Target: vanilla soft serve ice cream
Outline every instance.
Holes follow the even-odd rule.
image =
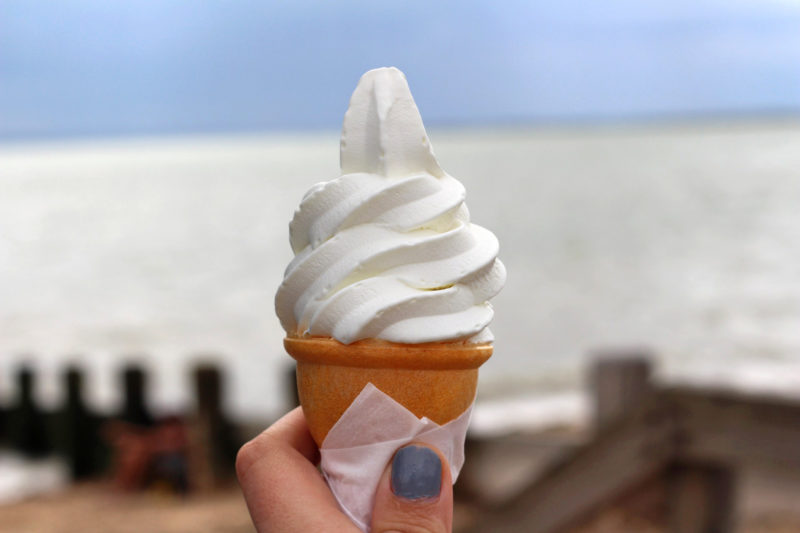
[[[290,225],[290,242],[295,255],[274,300],[278,316],[289,337],[332,337],[345,344],[364,339],[380,339],[396,343],[411,344],[442,341],[487,342],[493,340],[488,328],[494,314],[489,300],[504,286],[505,270],[498,257],[498,241],[491,232],[470,222],[463,185],[440,168],[403,73],[395,68],[380,68],[364,73],[351,98],[342,129],[340,155],[342,177],[315,185],[305,194]]]

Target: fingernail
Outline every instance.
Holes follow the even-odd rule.
[[[440,458],[434,451],[427,447],[410,445],[401,449],[396,453],[392,462],[391,481],[391,487],[394,494],[405,499],[415,500],[419,499],[434,498],[438,496],[441,489],[442,467]]]

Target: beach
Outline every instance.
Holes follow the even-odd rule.
[[[242,533],[254,531],[240,489],[235,485],[209,493],[182,498],[172,494],[154,491],[134,494],[115,494],[104,481],[78,484],[57,492],[30,498],[14,505],[0,505],[0,523],[8,530],[17,533],[37,533],[45,531],[64,533],[123,533],[143,531],[158,531],[164,533],[187,533],[201,530],[208,533]],[[800,530],[800,515],[794,507],[790,496],[796,494],[798,479],[786,472],[780,473],[773,472],[766,477],[757,473],[746,473],[741,491],[744,495],[736,531],[740,533],[790,533]],[[648,520],[632,520],[623,511],[611,510],[593,521],[591,527],[572,529],[570,533],[599,533],[625,531],[639,533],[663,531]],[[542,432],[538,437],[530,437],[523,453],[529,458],[521,462],[520,450],[509,455],[507,449],[503,453],[507,473],[516,468],[530,466],[530,457],[538,454],[535,442],[550,443],[553,433]],[[454,512],[454,532],[469,531],[480,511],[473,504],[457,499]],[[477,456],[471,460],[480,461]]]
[[[443,168],[465,184],[472,220],[496,232],[509,276],[506,288],[494,301],[495,356],[482,368],[475,430],[497,431],[520,422],[520,412],[532,425],[559,415],[579,422],[585,410],[581,400],[582,370],[590,350],[611,346],[649,346],[655,351],[661,378],[794,395],[800,388],[800,281],[796,268],[800,255],[800,151],[800,125],[789,121],[481,130],[432,130],[430,135]],[[89,405],[105,413],[119,404],[118,371],[126,361],[139,362],[151,371],[151,406],[161,414],[184,409],[189,402],[187,367],[200,360],[218,363],[226,373],[226,406],[235,417],[269,419],[286,409],[285,373],[290,361],[281,348],[283,333],[274,315],[272,299],[291,255],[286,227],[301,196],[313,183],[339,176],[337,132],[312,134],[152,138],[95,141],[85,140],[2,145],[0,154],[0,398],[6,401],[13,395],[13,371],[26,361],[38,371],[38,398],[46,408],[60,402],[59,372],[69,362],[85,367]],[[483,404],[494,414],[480,415]],[[515,409],[496,408],[508,401]]]

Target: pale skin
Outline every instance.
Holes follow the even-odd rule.
[[[316,466],[319,461],[319,451],[309,432],[301,408],[296,408],[241,448],[237,457],[236,466],[238,476],[251,517],[258,533],[286,533],[325,532],[359,533],[359,529],[343,514]],[[438,450],[434,450],[443,462],[441,492],[437,498],[410,500],[394,495],[390,486],[391,462],[387,465],[376,492],[371,531],[375,533],[438,533],[451,531],[453,502],[451,477],[447,462]]]

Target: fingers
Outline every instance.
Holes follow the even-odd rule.
[[[411,444],[398,450],[382,477],[377,490],[373,512],[372,533],[394,532],[399,533],[431,533],[450,532],[452,528],[452,484],[449,465],[442,455],[435,449],[423,444]]]
[[[309,433],[301,410],[296,408],[256,438],[244,446],[237,457],[237,471],[249,510],[258,532],[292,533],[309,531],[328,532],[357,532],[357,529],[341,511],[314,464],[318,457],[318,451]],[[412,444],[400,449],[382,476],[376,494],[372,523],[373,533],[431,533],[450,532],[452,528],[452,484],[449,465],[437,450],[424,444]]]
[[[322,477],[314,465],[318,458],[318,450],[310,435],[301,410],[297,408],[285,416],[253,440],[244,445],[237,456],[236,468],[240,484],[257,532],[296,533],[311,531],[328,532],[358,532],[356,528],[342,513]]]

